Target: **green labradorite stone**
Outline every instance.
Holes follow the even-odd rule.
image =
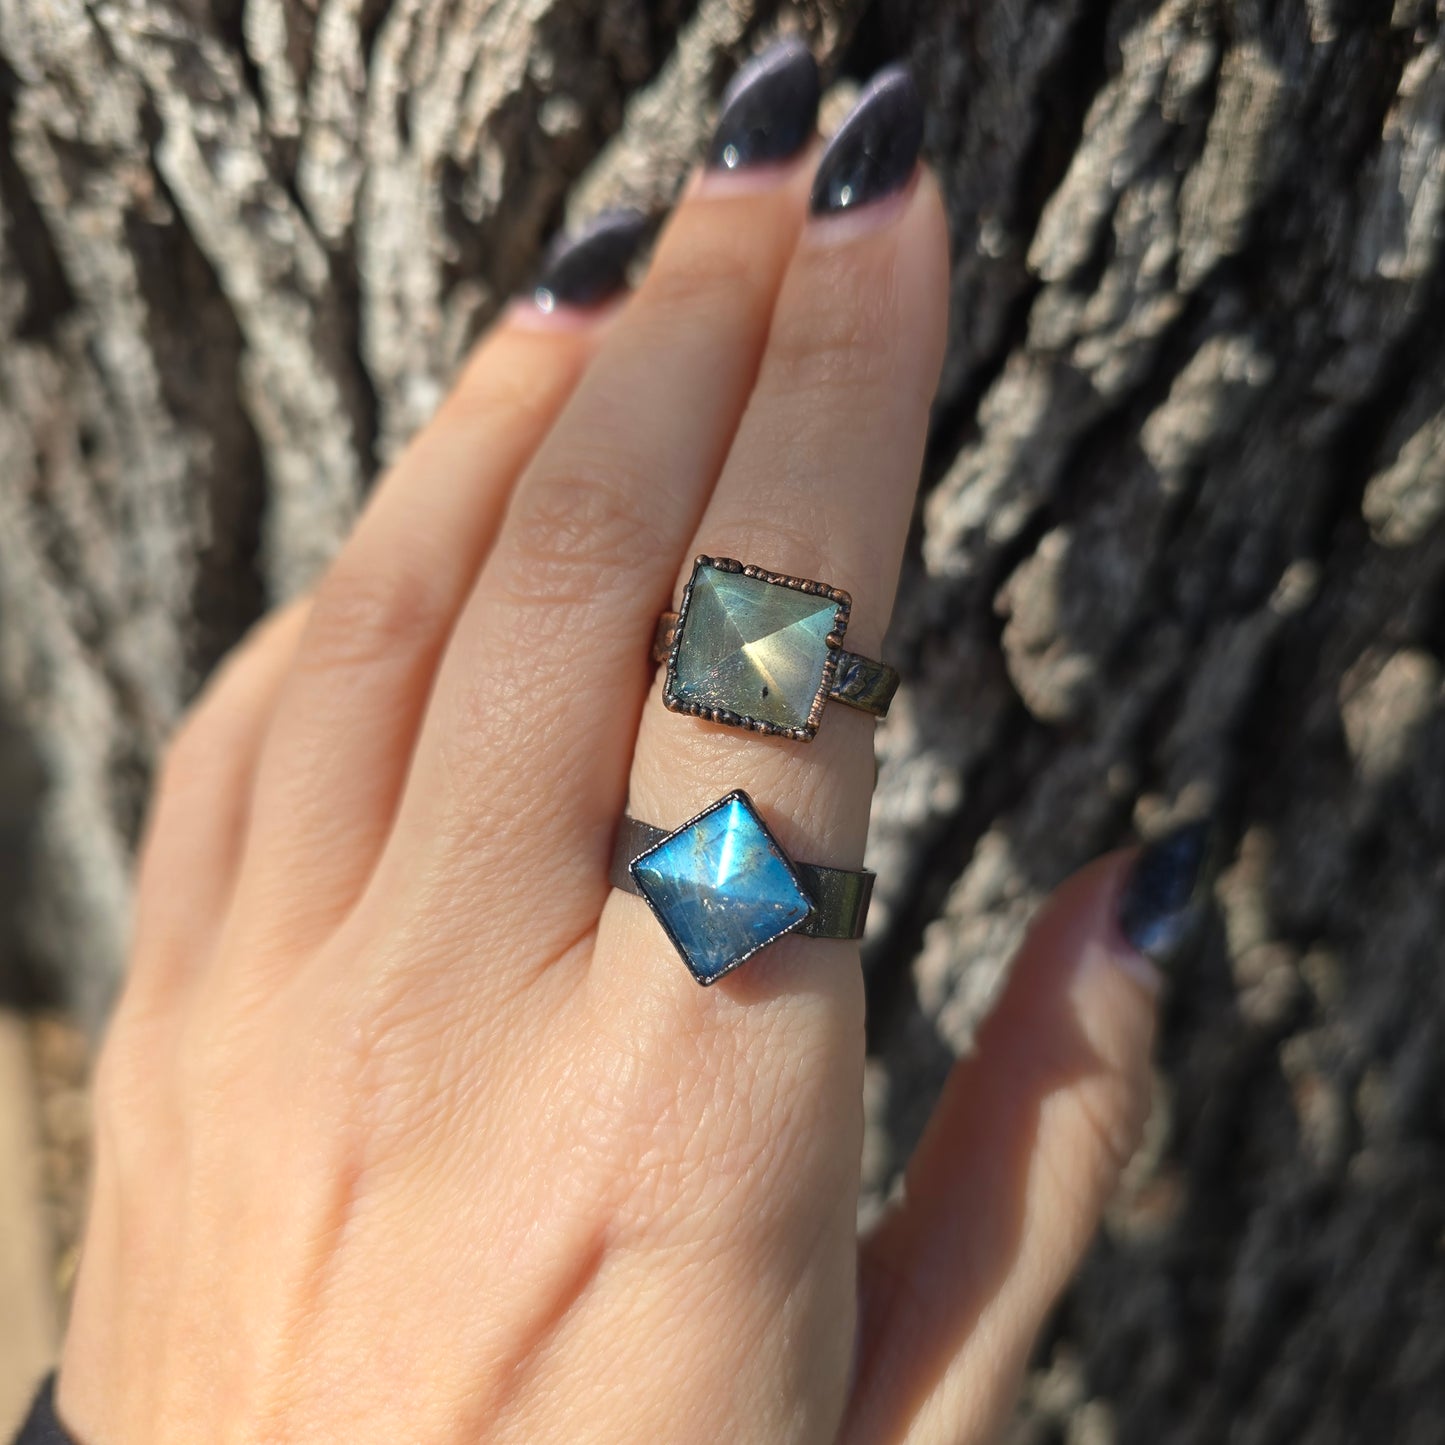
[[[786,729],[804,728],[821,684],[829,652],[827,639],[836,626],[837,604],[831,599],[733,572],[701,565],[695,573],[678,646],[671,695],[676,701],[727,710]]]

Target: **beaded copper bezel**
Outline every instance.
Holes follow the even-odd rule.
[[[700,554],[695,558],[692,572],[683,593],[667,654],[663,701],[668,710],[760,734],[810,742],[816,735],[835,680],[851,608],[851,595],[846,591],[816,580],[771,571],[729,558]],[[828,599],[835,604],[834,625],[825,640],[828,649],[818,690],[812,701],[805,723],[799,727],[789,727],[724,708],[713,707],[678,698],[675,694],[678,657],[694,587],[700,571],[705,568],[740,574],[760,581]]]

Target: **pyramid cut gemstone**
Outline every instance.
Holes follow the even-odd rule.
[[[693,976],[702,984],[712,983],[759,949],[804,922],[813,907],[791,867],[743,793],[729,795],[630,863],[630,869],[639,889],[661,921]]]
[[[683,704],[722,709],[783,729],[806,729],[822,684],[830,650],[827,639],[837,628],[838,603],[832,598],[701,563],[694,573],[669,688],[670,699]]]

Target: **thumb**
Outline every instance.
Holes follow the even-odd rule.
[[[1161,963],[1175,955],[1197,913],[1208,840],[1205,824],[1185,827],[1141,853],[1110,854],[1072,877],[1048,900],[1022,946],[1000,1004],[981,1029],[974,1052],[954,1067],[933,1117],[907,1169],[902,1197],[861,1245],[859,1367],[844,1441],[946,1443],[992,1440],[1011,1407],[1036,1334],[1078,1264],[1140,1135],[1149,1109],[1151,1052]]]

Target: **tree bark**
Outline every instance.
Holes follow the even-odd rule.
[[[156,749],[216,658],[266,606],[305,585],[336,547],[371,479],[432,410],[470,341],[527,274],[551,229],[612,202],[665,206],[703,143],[719,89],[739,59],[779,28],[803,31],[840,87],[897,54],[910,57],[930,106],[928,149],[946,192],[954,242],[951,342],[890,655],[908,680],[883,730],[870,862],[881,873],[867,958],[871,1013],[867,1208],[887,1194],[951,1060],[966,1046],[1035,904],[1085,858],[1183,811],[1215,810],[1225,855],[1208,936],[1170,983],[1150,1139],[1041,1352],[1015,1428],[1017,1441],[1435,1441],[1445,1393],[1445,976],[1439,966],[1445,929],[1445,330],[1441,326],[1445,177],[1445,10],[1417,0],[1066,0],[666,0],[0,0],[0,852],[0,924],[37,980],[98,1021],[120,976],[132,854]]]

